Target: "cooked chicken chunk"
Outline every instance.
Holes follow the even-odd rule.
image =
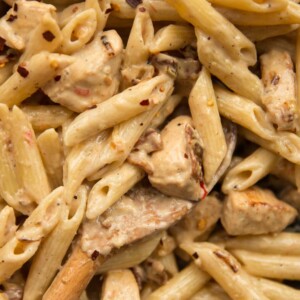
[[[295,78],[295,74],[293,70],[293,63],[290,54],[286,51],[277,49],[279,50],[271,50],[270,52],[263,54],[260,58],[262,73],[262,78],[264,86],[264,94],[262,99],[263,103],[266,107],[269,116],[271,120],[278,128],[278,130],[285,130],[294,131],[296,130],[297,112],[296,113],[297,106],[296,93]]]
[[[63,70],[60,76],[56,76],[55,79],[45,86],[43,90],[52,100],[76,112],[81,112],[93,106],[106,100],[118,92],[120,77],[120,68],[122,57],[123,44],[121,38],[115,30],[109,30],[95,37],[93,41],[77,52],[71,55],[77,59],[73,64]]]
[[[192,208],[192,203],[178,198],[168,197],[151,188],[141,187],[141,186],[133,189],[126,195],[121,198],[118,202],[95,220],[87,221],[83,224],[81,243],[82,250],[87,252],[90,257],[95,253],[106,256],[115,248],[119,248],[124,245],[129,244],[146,236],[158,230],[166,229],[186,214]]]
[[[185,199],[196,200],[203,199],[206,195],[206,188],[203,181],[203,176],[201,163],[202,159],[202,149],[200,145],[199,137],[196,131],[193,127],[191,118],[187,116],[179,116],[168,123],[161,133],[161,137],[163,145],[163,149],[159,151],[154,152],[151,157],[152,172],[149,176],[150,183],[161,192],[171,196],[184,198]]]
[[[32,32],[41,21],[45,14],[50,13],[53,17],[55,14],[56,8],[52,5],[41,3],[37,1],[16,0],[11,10],[10,8],[4,17],[2,17],[0,21],[0,37],[5,40],[6,45],[12,48],[19,50],[23,50]]]
[[[260,234],[280,232],[293,222],[297,215],[297,211],[289,205],[277,199],[270,190],[263,190],[257,187],[254,187],[241,192],[235,191],[231,191],[227,197],[224,204],[221,219],[221,221],[228,234],[233,235]]]

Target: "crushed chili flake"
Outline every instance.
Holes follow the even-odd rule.
[[[126,3],[133,8],[136,8],[138,5],[143,3],[143,1],[141,0],[126,0]]]
[[[18,4],[16,3],[15,4],[14,2],[13,9],[16,13],[18,10]]]
[[[200,187],[201,187],[204,193],[203,198],[202,196],[201,200],[205,199],[208,193],[205,185],[203,181],[200,182]]]
[[[55,35],[50,31],[46,31],[42,34],[44,38],[44,39],[49,42],[53,41],[55,39]]]
[[[98,257],[100,253],[96,250],[92,253],[91,258],[94,262]]]
[[[139,10],[141,12],[145,12],[146,10],[146,8],[144,7],[140,7]]]
[[[149,99],[143,99],[145,100],[140,101],[140,105],[143,106],[148,106],[150,104]]]
[[[188,157],[187,153],[184,153],[184,158],[188,159]]]
[[[195,252],[192,254],[193,258],[198,259],[199,257],[198,253],[196,252]]]
[[[74,90],[75,93],[80,96],[86,97],[90,95],[90,90],[85,88],[77,87],[75,87]]]
[[[19,65],[17,69],[17,72],[24,78],[25,78],[29,75],[29,71],[24,67],[20,65]]]
[[[5,44],[6,40],[4,38],[0,37],[0,51],[3,51],[5,47]]]
[[[58,75],[54,77],[54,79],[56,82],[60,80],[61,79],[61,75]]]
[[[6,21],[9,22],[13,22],[16,18],[17,20],[17,15],[10,15]]]

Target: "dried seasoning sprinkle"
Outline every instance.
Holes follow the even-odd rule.
[[[17,20],[17,15],[10,15],[7,20],[7,22],[13,22],[16,18]]]
[[[29,75],[29,71],[24,67],[20,65],[19,65],[17,69],[17,72],[24,78],[25,78]]]
[[[50,31],[46,31],[42,34],[44,38],[44,39],[49,42],[53,41],[55,39],[55,35]]]
[[[60,81],[61,77],[61,75],[58,75],[54,77],[54,79],[56,82]]]
[[[143,99],[145,100],[140,101],[140,105],[143,106],[148,106],[150,104],[149,99]]]
[[[96,250],[92,253],[91,258],[94,262],[98,257],[100,253]]]
[[[133,8],[136,8],[138,5],[143,3],[143,1],[141,0],[126,0],[126,3]]]

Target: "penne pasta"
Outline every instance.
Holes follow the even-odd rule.
[[[211,275],[233,300],[247,299],[252,300],[256,299],[259,300],[267,300],[268,298],[256,287],[252,283],[252,279],[242,267],[238,261],[227,251],[211,243],[189,243],[181,245],[181,248],[188,252],[190,256],[192,256],[196,263],[202,267],[209,275]],[[248,289],[250,285],[252,289]]]
[[[78,14],[67,23],[62,30],[62,34],[63,38],[61,49],[62,53],[71,54],[82,48],[86,44],[89,42],[95,33],[97,26],[97,15],[94,9],[90,8]]]
[[[224,82],[227,86],[238,94],[248,98],[260,104],[263,90],[263,87],[260,79],[249,70],[247,65],[241,60],[233,59],[222,47],[216,39],[198,28],[196,28],[195,31],[197,39],[197,49],[200,62],[208,69],[210,73],[214,75]]]
[[[247,39],[244,35],[216,10],[205,0],[190,0],[188,3],[182,0],[171,1],[167,0],[167,2],[174,6],[180,15],[186,20],[191,23],[197,28],[220,43],[230,54],[233,59],[244,61],[249,65],[253,65],[256,59],[256,55],[255,48],[251,41]]]
[[[152,54],[156,54],[160,52],[178,50],[187,46],[191,44],[196,40],[194,31],[191,27],[180,25],[173,25],[173,24],[164,27],[158,30],[155,35],[150,47],[150,51]]]
[[[246,271],[255,276],[270,278],[278,279],[282,279],[299,280],[300,276],[299,271],[299,260],[298,256],[284,255],[268,254],[264,254],[242,250],[231,250],[232,254],[242,263]]]
[[[297,23],[292,25],[283,25],[263,26],[255,26],[257,27],[249,26],[240,26],[239,28],[243,33],[246,36],[253,42],[263,41],[263,40],[274,37],[283,35],[296,30],[300,27]]]
[[[173,80],[166,75],[161,75],[149,80],[144,81],[133,87],[131,87],[119,94],[97,105],[97,107],[80,114],[69,126],[64,137],[64,141],[67,146],[72,146],[79,143],[88,138],[108,128],[112,127],[137,115],[145,111],[151,110],[156,105],[164,101],[166,97],[170,92],[173,85]]]
[[[0,248],[4,246],[9,240],[13,238],[17,229],[16,222],[15,214],[13,208],[9,206],[5,206],[4,208],[0,210]]]
[[[300,163],[300,157],[298,154],[298,150],[300,147],[300,141],[299,137],[295,134],[287,132],[279,132],[270,140],[265,139],[255,134],[250,131],[240,127],[239,131],[245,138],[259,145],[264,148],[273,152],[280,155],[289,161],[298,164]]]
[[[178,273],[164,285],[159,288],[149,295],[147,299],[152,300],[161,300],[165,299],[172,300],[178,299],[187,300],[206,284],[210,280],[210,276],[205,272],[201,271],[193,262],[191,264]]]
[[[139,300],[140,298],[139,292],[139,288],[136,280],[132,272],[127,269],[122,270],[118,270],[110,271],[107,273],[102,286],[101,296],[100,299],[103,300]]]
[[[154,37],[154,29],[152,21],[148,12],[145,8],[141,6],[136,11],[136,13],[128,39],[125,52],[123,64],[125,68],[134,65],[142,64],[147,62],[150,53],[149,49]]]
[[[39,135],[37,142],[45,168],[47,174],[52,187],[54,188],[58,187],[62,185],[63,173],[63,150],[59,135],[54,129],[48,129]]]
[[[269,235],[249,236],[241,236],[234,238],[225,239],[224,242],[225,247],[229,249],[237,249],[250,251],[259,252],[263,254],[268,254],[287,255],[296,256],[300,254],[300,251],[298,246],[300,243],[300,238],[297,233],[285,232],[281,232],[281,233]]]
[[[199,77],[192,90],[189,97],[189,105],[194,125],[203,143],[203,162],[205,183],[209,184],[222,162],[227,151],[227,146],[216,101],[213,87],[210,75],[206,68],[203,68],[200,73]]]
[[[76,197],[70,205],[62,204],[61,214],[58,223],[54,229],[41,244],[32,262],[29,272],[24,291],[23,300],[29,299],[27,300],[41,299],[41,298],[49,286],[56,273],[59,269],[66,253],[75,235],[84,216],[87,198],[87,189],[85,186],[81,186],[77,192]]]
[[[295,3],[292,1],[288,1],[288,5],[285,9],[278,12],[274,12],[263,14],[263,19],[260,13],[242,11],[220,7],[217,8],[218,11],[231,22],[236,25],[245,26],[265,26],[269,25],[292,24],[298,24],[300,20],[300,9],[297,3]]]
[[[143,0],[143,5],[147,10],[150,14],[152,21],[182,21],[181,17],[178,15],[177,11],[164,0]],[[128,4],[126,1],[118,0],[111,0],[111,6],[113,10],[112,15],[119,18],[132,19],[135,17],[135,8],[139,2],[132,5]]]
[[[269,120],[266,114],[261,107],[250,100],[233,93],[219,86],[215,85],[214,87],[217,101],[218,109],[221,115],[234,122],[250,130],[266,140],[272,139],[275,134],[275,130]]]
[[[41,201],[41,202],[24,223],[21,228],[17,230],[15,236],[6,243],[0,250],[0,255],[1,259],[0,264],[0,283],[7,279],[35,254],[41,242],[41,239],[48,235],[53,229],[57,223],[60,215],[59,210],[59,206],[61,202],[60,196],[61,196],[62,189],[58,188]]]
[[[262,148],[259,148],[249,156],[244,159],[230,170],[226,175],[223,181],[222,186],[222,192],[226,194],[233,190],[237,190],[239,191],[244,190],[254,185],[261,179],[270,173],[275,167],[279,160],[279,157],[271,152]]]
[[[20,62],[24,62],[29,60],[32,56],[40,52],[45,51],[50,52],[54,52],[60,47],[63,40],[63,37],[59,27],[54,17],[50,13],[46,13],[43,17],[38,25],[33,31],[31,35],[23,53],[20,58]]]
[[[90,193],[88,198],[88,202],[86,214],[87,218],[93,219],[100,215],[111,206],[118,200],[131,188],[139,181],[144,177],[144,172],[140,168],[125,162],[122,166],[105,174],[105,176],[96,183],[93,187]]]
[[[21,107],[22,111],[26,114],[32,126],[35,131],[43,131],[52,128],[57,128],[61,126],[68,120],[73,116],[73,112],[61,106],[53,105],[25,105]]]
[[[288,0],[272,0],[267,1],[245,0],[235,1],[233,0],[208,0],[213,4],[219,5],[221,6],[250,12],[265,13],[276,12],[284,10],[288,5]]]

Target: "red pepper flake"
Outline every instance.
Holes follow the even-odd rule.
[[[184,153],[184,158],[188,159],[188,157],[187,153]]]
[[[5,47],[5,44],[6,40],[4,38],[0,37],[0,51],[3,51]]]
[[[100,253],[96,250],[92,253],[91,258],[94,262],[98,257]]]
[[[148,106],[150,104],[149,99],[145,99],[141,101],[140,104],[142,106]]]
[[[7,20],[7,22],[13,22],[16,18],[17,20],[17,15],[10,15]]]
[[[126,3],[133,8],[135,8],[140,4],[144,2],[141,0],[126,0]]]
[[[55,35],[50,31],[46,31],[42,34],[44,38],[44,39],[49,42],[51,42],[55,39]]]
[[[204,193],[203,198],[202,196],[201,200],[205,199],[208,193],[205,185],[203,181],[200,181],[200,186],[202,189]]]
[[[24,78],[25,78],[29,75],[29,71],[24,67],[20,65],[19,65],[17,69],[17,72]]]
[[[144,7],[140,7],[139,10],[141,12],[146,12],[146,8]]]
[[[18,10],[18,4],[16,3],[15,4],[14,2],[13,9],[16,13]]]
[[[196,252],[195,252],[192,254],[193,258],[198,259],[199,257],[198,253]]]
[[[90,94],[90,90],[85,88],[77,87],[75,87],[74,90],[75,93],[80,96],[85,97],[89,96]]]
[[[54,79],[56,82],[60,81],[61,77],[61,75],[58,75],[54,77]]]

